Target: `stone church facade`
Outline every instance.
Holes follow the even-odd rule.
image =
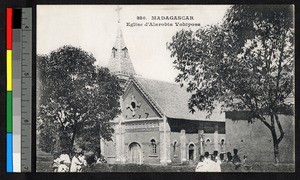
[[[198,111],[193,114],[188,109],[188,101],[191,95],[186,92],[185,88],[181,88],[178,84],[155,80],[147,79],[136,75],[135,71],[125,44],[120,26],[119,26],[115,43],[113,47],[108,67],[110,71],[119,77],[120,83],[124,90],[124,93],[120,101],[122,114],[110,122],[115,129],[113,137],[113,141],[101,141],[101,152],[107,159],[108,163],[113,163],[158,164],[181,163],[189,161],[195,161],[199,159],[199,155],[207,151],[211,153],[215,150],[225,154],[225,114],[218,109],[207,119],[207,113]]]

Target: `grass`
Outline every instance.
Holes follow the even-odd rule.
[[[104,164],[95,164],[84,169],[85,172],[194,172],[195,170],[195,166],[175,166],[169,165],[165,166],[161,165],[150,165],[142,164],[144,165],[128,164],[116,164],[112,165]]]
[[[165,166],[159,165],[147,165],[125,164],[116,164],[112,165],[104,164],[95,164],[88,167],[87,167],[83,170],[86,172],[195,172],[196,165],[169,165]],[[292,164],[283,164],[275,165],[272,163],[255,163],[247,164],[247,165],[236,168],[233,164],[229,163],[223,163],[222,165],[221,163],[221,168],[222,172],[294,172],[296,167]]]
[[[83,172],[195,172],[196,165],[169,165],[165,166],[161,165],[150,165],[142,164],[144,165],[128,164],[93,164],[88,167],[83,167]],[[221,168],[222,172],[295,172],[295,164],[280,164],[276,165],[272,163],[253,163],[237,168],[231,163],[222,163]],[[37,159],[37,172],[51,172],[52,170],[51,166],[52,162],[51,160],[42,158],[47,161],[41,161],[41,159]]]

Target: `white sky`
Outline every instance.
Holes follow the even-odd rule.
[[[121,9],[120,14],[123,37],[133,64],[137,74],[147,78],[173,82],[178,73],[174,68],[172,63],[174,59],[170,58],[170,51],[166,49],[166,43],[171,41],[174,34],[181,29],[190,29],[187,27],[149,27],[144,26],[140,27],[130,27],[126,26],[126,22],[138,23],[155,22],[159,23],[170,22],[182,22],[201,23],[202,26],[220,23],[225,13],[229,6],[221,5],[199,5],[195,6],[187,5],[172,6],[168,5],[120,5]],[[115,41],[117,30],[117,16],[116,5],[37,5],[37,54],[48,54],[52,51],[64,45],[70,45],[80,47],[84,50],[93,54],[97,60],[97,64],[103,66],[107,66],[111,54],[111,50]],[[152,21],[150,16],[168,16],[194,16],[194,21],[180,21],[176,20],[170,21]],[[147,20],[137,20],[137,16],[145,16]],[[192,27],[195,31],[198,27]]]

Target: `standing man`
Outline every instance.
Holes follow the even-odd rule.
[[[78,155],[79,157],[80,152],[76,151],[75,154],[72,159],[70,170],[70,172],[80,172],[81,168],[81,166],[83,163],[79,160]]]

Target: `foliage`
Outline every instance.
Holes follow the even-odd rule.
[[[258,118],[270,129],[274,143],[275,159],[278,154],[278,146],[284,135],[284,133],[279,120],[277,114],[285,110],[289,109],[290,105],[285,103],[286,98],[293,93],[294,34],[292,10],[290,6],[267,6],[237,5],[231,7],[226,14],[221,25],[212,25],[201,28],[195,32],[188,30],[182,30],[176,33],[173,37],[172,42],[167,44],[168,48],[171,52],[171,57],[175,57],[174,64],[176,69],[180,70],[179,74],[176,78],[176,82],[187,85],[187,91],[192,93],[188,106],[193,113],[196,108],[212,113],[217,102],[221,102],[224,110],[232,109],[237,110],[247,110],[251,112],[251,118]],[[280,131],[280,135],[278,138],[275,130],[276,123]],[[271,121],[267,122],[264,115],[270,115]]]
[[[64,46],[45,56],[38,56],[37,61],[37,87],[38,101],[37,105],[38,119],[38,133],[40,134],[39,145],[44,151],[49,152],[64,150],[72,152],[75,144],[81,147],[90,148],[95,148],[99,146],[100,136],[107,140],[111,140],[111,136],[113,132],[113,128],[109,125],[108,121],[114,118],[120,113],[119,104],[119,97],[122,92],[116,77],[110,74],[107,68],[94,67],[95,57],[79,48],[68,46]]]

